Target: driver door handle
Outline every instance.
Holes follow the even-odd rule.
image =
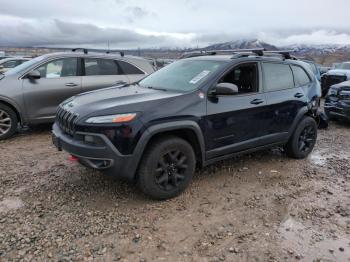
[[[70,87],[74,87],[78,86],[78,84],[72,83],[66,83],[65,86]]]
[[[301,93],[296,93],[294,96],[294,97],[299,98],[303,97],[304,95]]]
[[[264,102],[262,99],[255,99],[253,100],[249,103],[256,105],[260,104]]]

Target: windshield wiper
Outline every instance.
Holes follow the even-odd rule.
[[[163,91],[167,91],[167,89],[158,87],[148,86],[146,87],[149,89],[158,90]]]

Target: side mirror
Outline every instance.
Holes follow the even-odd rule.
[[[225,96],[234,95],[238,93],[238,88],[235,84],[224,82],[216,85],[216,87],[211,90],[210,93],[211,96]]]
[[[32,71],[27,74],[27,78],[34,80],[35,79],[40,79],[41,77],[41,75],[39,71],[38,70],[34,70]]]

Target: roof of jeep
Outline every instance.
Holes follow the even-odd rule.
[[[189,58],[185,58],[183,59],[190,60],[200,60],[205,61],[203,60],[209,61],[207,60],[216,61],[221,61],[229,63],[231,61],[239,60],[242,61],[257,61],[257,60],[269,62],[282,62],[301,66],[308,72],[310,76],[314,74],[313,73],[309,65],[301,60],[287,59],[282,59],[281,57],[275,56],[257,56],[253,55],[245,57],[240,57],[234,58],[233,55],[206,55],[202,56],[198,56]]]
[[[293,64],[303,65],[303,61],[299,60],[287,59],[281,59],[280,57],[276,56],[257,56],[253,55],[245,57],[238,57],[236,58],[232,56],[234,55],[205,55],[201,56],[198,56],[189,58],[185,58],[183,59],[190,60],[205,60],[220,61],[224,61],[228,62],[233,61],[238,59],[241,60],[246,60],[248,61],[257,59],[262,61],[281,62],[287,62]]]

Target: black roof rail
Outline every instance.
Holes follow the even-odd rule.
[[[246,55],[251,54],[249,55],[254,54],[260,56],[262,56],[264,52],[267,49],[263,48],[255,48],[251,49],[237,49],[219,50],[213,50],[213,52],[220,53],[245,53]]]
[[[81,50],[85,53],[83,54],[88,54],[88,49],[84,48],[75,48],[71,50],[73,51],[71,52],[77,52],[75,51]]]
[[[237,49],[215,50],[199,50],[186,53],[185,53],[179,58],[188,58],[201,56],[212,55],[216,55],[219,53],[228,53],[233,54],[232,59],[235,59],[243,57],[254,56],[262,56],[271,54],[272,55],[277,55],[282,56],[282,59],[287,59],[298,60],[298,59],[290,54],[291,53],[296,51],[294,50],[274,50],[268,51],[264,48],[255,48],[251,49]]]
[[[110,50],[106,51],[106,54],[115,53],[119,53],[123,58],[125,55],[124,51],[113,50]]]
[[[295,52],[295,50],[277,50],[275,51],[266,51],[263,53],[270,54],[276,54],[280,55],[285,59],[290,59],[297,60],[297,58],[290,55],[292,54],[289,54]]]

